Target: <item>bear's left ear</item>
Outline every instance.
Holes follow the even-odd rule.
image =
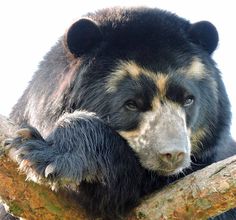
[[[192,42],[200,46],[210,54],[212,54],[216,48],[218,44],[219,36],[218,38],[218,33],[216,27],[211,23],[207,21],[201,21],[193,24],[192,25],[189,31],[190,39],[191,37]]]
[[[69,29],[66,36],[66,41],[69,51],[77,57],[79,57],[88,52],[89,52],[99,44],[102,40],[102,34],[99,28],[96,23],[92,20],[87,18],[82,18],[73,24]]]

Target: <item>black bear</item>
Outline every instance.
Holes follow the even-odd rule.
[[[100,216],[104,219],[120,219],[146,195],[185,175],[236,153],[236,148],[231,138],[229,129],[231,117],[230,105],[220,73],[211,57],[218,44],[218,34],[216,28],[209,22],[203,21],[192,24],[188,21],[174,14],[157,9],[143,8],[108,8],[87,15],[73,24],[44,58],[25,92],[13,109],[11,119],[23,127],[17,132],[18,136],[11,141],[13,155],[21,168],[27,175],[29,179],[49,184],[52,188],[67,187],[74,191],[80,203],[94,216]],[[236,217],[234,209],[220,217],[228,220]]]

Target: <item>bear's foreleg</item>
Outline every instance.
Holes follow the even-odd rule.
[[[29,126],[21,129],[17,132],[17,136],[10,143],[10,154],[16,160],[19,165],[20,169],[26,173],[28,178],[37,182],[49,184],[53,188],[71,185],[75,186],[81,184],[79,188],[81,196],[81,201],[90,212],[95,212],[96,215],[110,216],[114,219],[118,216],[126,211],[128,207],[132,207],[140,198],[141,181],[144,170],[141,166],[135,154],[124,139],[108,126],[94,114],[82,111],[77,111],[71,114],[66,114],[59,120],[51,134],[45,140],[35,128]]]

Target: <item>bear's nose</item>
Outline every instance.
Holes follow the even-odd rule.
[[[160,154],[160,158],[165,162],[174,164],[182,162],[186,154],[184,151],[167,151],[165,152],[161,152]]]

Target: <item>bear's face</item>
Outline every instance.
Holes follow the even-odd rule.
[[[198,107],[199,94],[198,89],[192,78],[192,71],[198,71],[199,75],[196,77],[202,77],[200,72],[204,71],[202,63],[195,57],[185,69],[181,68],[172,72],[154,72],[139,66],[133,61],[120,61],[115,70],[109,75],[106,86],[107,93],[112,94],[111,108],[113,113],[110,119],[110,124],[127,140],[129,144],[138,155],[143,166],[149,169],[157,171],[161,174],[167,175],[179,172],[182,169],[189,166],[190,162],[191,144],[191,129],[194,125],[195,121],[198,116],[199,106]]]
[[[94,112],[113,128],[125,139],[137,154],[142,165],[146,168],[157,172],[162,175],[171,175],[179,172],[190,165],[190,154],[199,153],[203,139],[211,133],[210,127],[213,123],[217,114],[216,109],[217,97],[217,85],[213,78],[216,70],[213,62],[209,56],[217,46],[218,38],[217,32],[213,25],[208,22],[201,22],[191,25],[186,21],[171,14],[156,10],[153,16],[148,19],[142,19],[144,15],[133,11],[133,20],[127,20],[123,17],[112,21],[108,19],[104,21],[98,20],[82,19],[72,25],[66,36],[66,47],[74,56],[81,63],[76,71],[80,87],[73,88],[78,95],[73,104],[77,108]],[[211,105],[211,110],[206,106]]]

